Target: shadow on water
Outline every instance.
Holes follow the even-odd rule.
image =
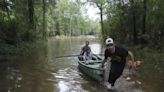
[[[58,56],[69,55],[74,55],[79,54],[80,50],[80,49],[85,42],[85,40],[89,40],[87,38],[83,39],[59,39],[51,38],[48,42],[49,43],[45,43],[35,44],[35,46],[29,49],[27,53],[23,52],[23,56],[17,56],[17,58],[11,59],[8,61],[4,62],[0,62],[0,92],[101,92],[149,92],[151,91],[147,91],[146,87],[142,87],[145,85],[139,85],[134,81],[126,81],[126,80],[125,76],[128,75],[128,71],[126,68],[124,72],[125,74],[117,81],[115,90],[108,90],[103,86],[95,81],[89,78],[84,74],[79,71],[78,68],[77,57],[56,58],[54,58]],[[98,43],[101,43],[96,40],[92,39],[89,38],[90,44],[92,51],[96,54],[102,53],[105,49]]]

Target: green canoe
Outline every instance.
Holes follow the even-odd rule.
[[[78,66],[80,71],[84,73],[88,76],[97,81],[100,82],[104,81],[104,75],[103,77],[104,73],[104,69],[102,67],[101,69],[101,64],[102,60],[98,60],[97,58],[97,60],[93,60],[92,63],[86,64],[85,61],[81,60],[78,58],[79,59],[78,62],[79,65]]]

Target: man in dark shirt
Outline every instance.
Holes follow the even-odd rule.
[[[80,55],[84,55],[85,52],[89,49],[91,49],[89,45],[89,41],[86,41],[85,44],[81,49]]]
[[[111,65],[109,75],[108,82],[110,83],[106,84],[107,88],[111,89],[114,85],[117,79],[121,76],[126,63],[126,59],[129,54],[131,61],[134,61],[134,57],[132,53],[121,47],[116,46],[114,43],[112,38],[108,38],[106,41],[106,47],[107,45],[105,52],[105,57],[102,63],[102,64],[104,68],[104,63],[107,62],[107,58],[109,57],[111,58],[110,63],[111,61]]]

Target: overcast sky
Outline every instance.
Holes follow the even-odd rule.
[[[98,8],[94,6],[89,4],[90,3],[86,3],[82,10],[83,11],[83,15],[86,16],[87,14],[89,18],[93,20],[99,20],[100,19],[100,15],[97,13],[99,13],[99,9]],[[86,2],[86,0],[82,0],[80,1]],[[86,8],[86,13],[85,11]]]
[[[95,19],[100,19],[100,15],[97,13],[99,13],[99,9],[96,7],[90,6],[92,5],[87,4],[86,9],[87,7],[88,12],[87,10],[87,13],[90,19],[97,20]]]

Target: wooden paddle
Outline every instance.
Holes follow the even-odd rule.
[[[55,58],[61,58],[68,57],[72,57],[81,56],[79,55],[68,55],[64,56],[59,56]]]
[[[78,54],[76,55],[70,55],[60,56],[55,57],[57,58],[62,58],[67,57],[71,57],[82,56]],[[92,54],[95,56],[100,60],[103,60],[98,56],[96,55],[104,55],[102,54]]]

